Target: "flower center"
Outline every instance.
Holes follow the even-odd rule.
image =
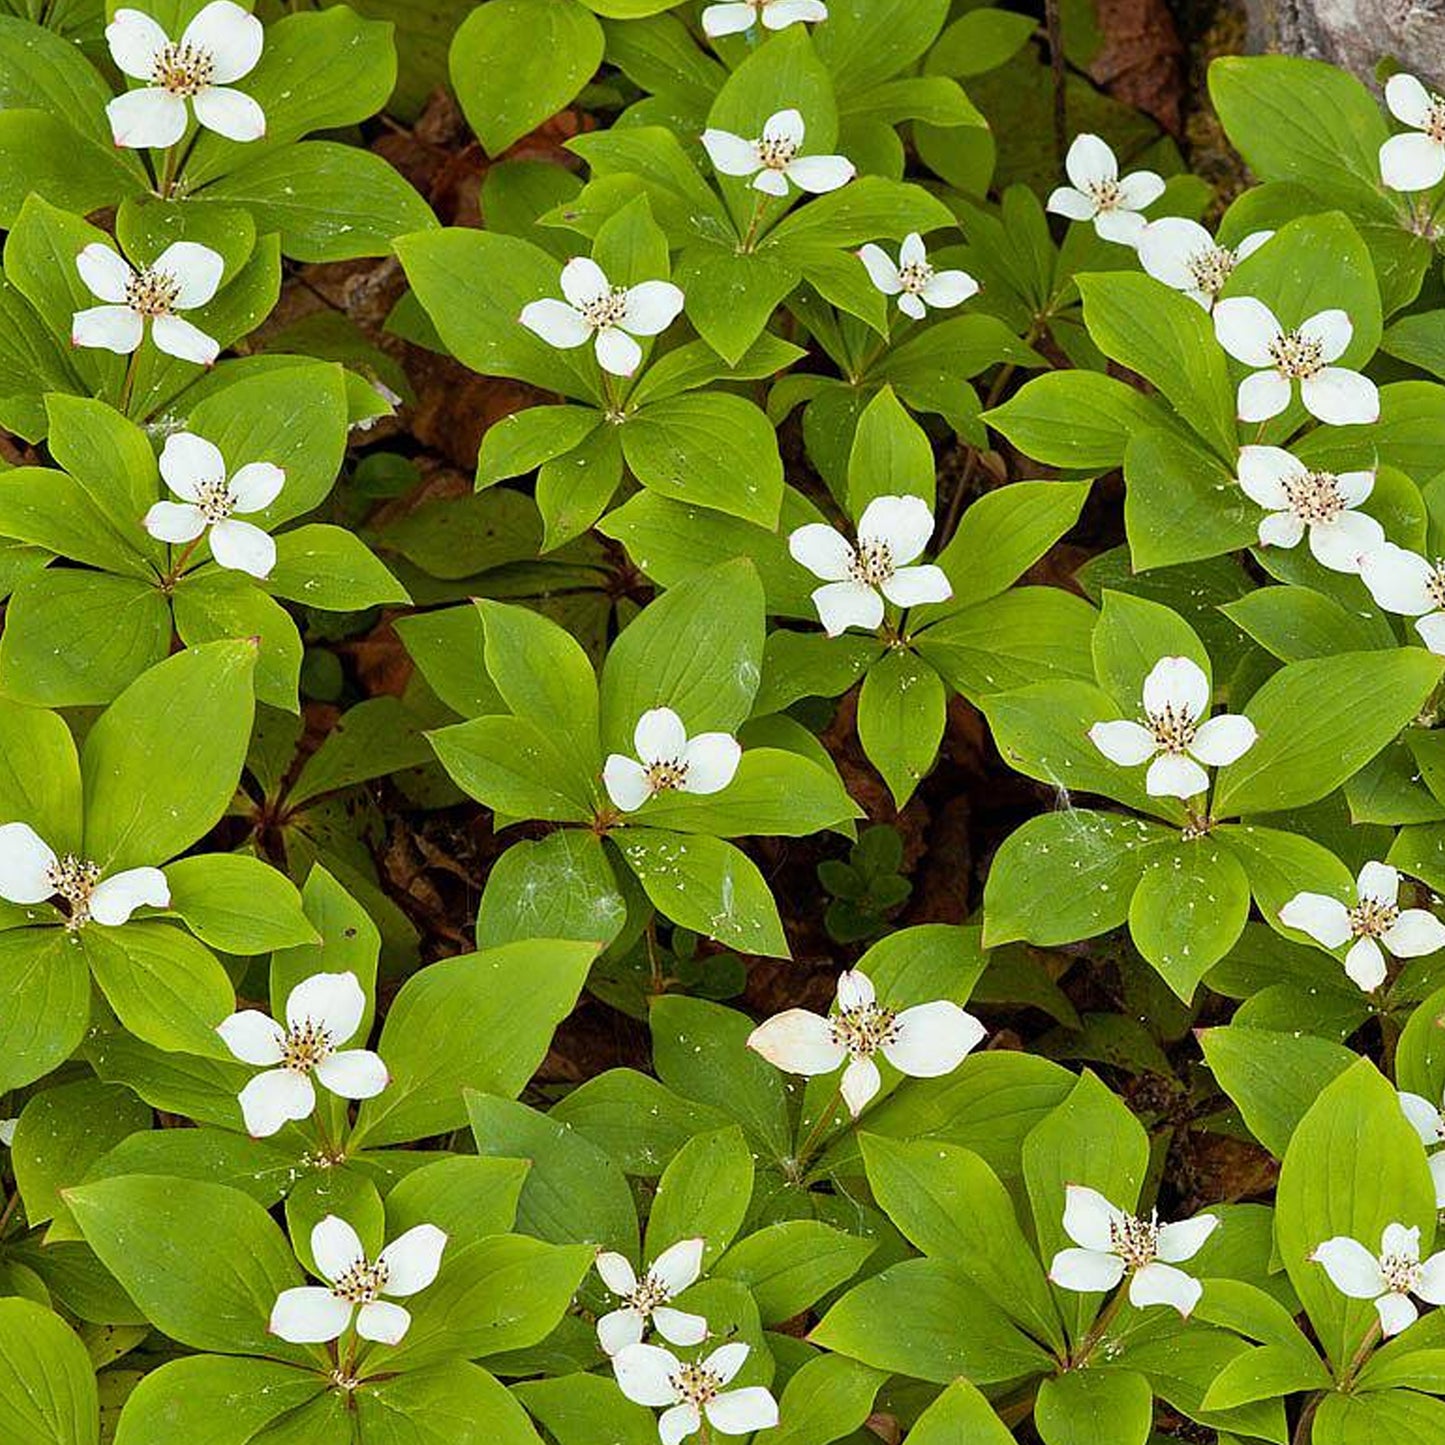
[[[325,1029],[308,1018],[303,1024],[290,1030],[282,1046],[281,1067],[299,1074],[309,1073],[332,1053],[333,1045],[329,1034]]]
[[[213,82],[215,66],[214,59],[210,52],[185,44],[170,42],[157,53],[153,63],[152,80],[155,85],[177,97],[191,97],[209,88]]]
[[[1318,340],[1306,337],[1298,331],[1280,333],[1269,343],[1268,352],[1277,371],[1284,377],[1296,379],[1308,379],[1324,368],[1322,345]]]
[[[1437,94],[1431,94],[1428,112],[1422,129],[1431,140],[1438,144],[1445,145],[1445,98]]]
[[[100,866],[73,853],[68,853],[47,867],[46,877],[54,892],[64,900],[68,908],[67,929],[74,932],[90,920],[90,898],[101,877]]]
[[[675,1390],[680,1401],[700,1407],[715,1399],[722,1388],[723,1383],[718,1375],[699,1363],[682,1363],[677,1373],[671,1376],[669,1382]]]
[[[898,272],[900,284],[904,292],[912,294],[920,294],[934,275],[933,267],[925,261],[917,261],[900,267]]]
[[[1336,474],[1324,471],[1305,471],[1283,479],[1282,483],[1290,510],[1305,523],[1330,523],[1336,521],[1349,507],[1339,488]]]
[[[1236,264],[1236,254],[1229,248],[1210,245],[1194,253],[1188,258],[1186,264],[1194,280],[1196,289],[1212,298],[1217,296],[1228,280]]]
[[[1148,724],[1160,749],[1166,753],[1183,754],[1194,739],[1196,729],[1195,720],[1185,711],[1167,703],[1161,711],[1147,713]]]
[[[885,541],[860,537],[855,555],[849,569],[851,577],[856,581],[868,586],[877,587],[888,581],[894,576],[896,569],[889,546]]]
[[[1093,200],[1098,211],[1106,212],[1118,209],[1123,205],[1123,190],[1117,179],[1090,181],[1085,188],[1086,192]]]
[[[1426,592],[1435,609],[1445,611],[1445,558],[1437,558],[1434,562],[1428,579],[1425,584]]]
[[[1159,1230],[1156,1213],[1146,1219],[1126,1215],[1110,1223],[1111,1250],[1124,1261],[1130,1271],[1138,1271],[1153,1262],[1157,1257]]]
[[[869,1057],[897,1037],[896,1011],[881,1007],[875,1003],[867,1003],[851,1009],[845,1009],[830,1019],[831,1034],[834,1042],[842,1044],[853,1059]]]
[[[226,478],[202,481],[198,486],[195,505],[199,508],[207,524],[215,524],[229,517],[235,506],[235,499],[230,491]]]
[[[180,282],[168,272],[146,269],[131,277],[126,287],[126,306],[143,317],[163,316],[170,313],[180,293]]]
[[[656,760],[647,767],[645,774],[648,787],[653,794],[680,789],[684,786],[688,773],[688,763],[680,758]]]
[[[1380,1259],[1379,1264],[1380,1272],[1391,1293],[1404,1294],[1414,1291],[1420,1278],[1421,1268],[1420,1263],[1402,1255],[1389,1255]]]
[[[627,302],[627,287],[613,286],[607,292],[582,304],[579,309],[592,327],[599,330],[619,324],[625,314]]]
[[[637,1285],[628,1298],[628,1302],[635,1311],[645,1317],[650,1315],[652,1311],[669,1300],[671,1292],[650,1272]]]
[[[800,143],[786,137],[770,137],[764,136],[755,143],[759,160],[764,168],[783,171],[796,156]]]
[[[357,1305],[372,1303],[379,1297],[388,1280],[389,1274],[388,1265],[380,1260],[370,1264],[364,1257],[358,1259],[332,1284],[331,1291],[335,1297]]]
[[[1362,899],[1349,913],[1349,922],[1352,936],[1356,938],[1378,938],[1390,929],[1399,919],[1398,905],[1373,899]]]

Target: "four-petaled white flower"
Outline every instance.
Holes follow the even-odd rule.
[[[114,98],[106,107],[116,146],[132,148],[167,148],[179,142],[188,126],[187,98],[200,125],[238,143],[254,141],[265,135],[266,123],[262,107],[251,97],[229,86],[254,70],[261,54],[264,36],[261,21],[231,0],[210,0],[187,25],[178,42],[173,42],[152,16],[133,8],[118,8],[105,33],[112,57],[123,74],[148,84]]]
[[[828,11],[824,0],[724,0],[724,3],[709,4],[702,12],[701,21],[704,32],[711,38],[746,32],[759,23],[767,30],[779,31],[797,23],[816,23],[827,19]]]
[[[170,902],[170,889],[164,873],[157,867],[135,867],[104,877],[100,865],[71,851],[59,856],[27,823],[13,822],[0,826],[0,898],[22,905],[38,904],[58,896],[66,906],[66,927],[73,932],[90,922],[105,926],[123,926],[138,907],[166,908]]]
[[[1383,1231],[1380,1256],[1374,1256],[1366,1246],[1348,1236],[1336,1236],[1319,1245],[1309,1258],[1322,1265],[1334,1286],[1350,1298],[1374,1301],[1383,1334],[1386,1339],[1400,1333],[1417,1320],[1419,1312],[1410,1295],[1435,1305],[1445,1304],[1445,1253],[1437,1253],[1420,1262],[1420,1228],[1391,1222]]]
[[[1392,114],[1415,132],[1390,137],[1379,148],[1379,161],[1383,183],[1394,191],[1411,192],[1429,189],[1445,178],[1445,96],[1430,91],[1413,75],[1397,72],[1385,85],[1385,99]]]
[[[899,309],[913,319],[923,319],[928,307],[950,308],[960,304],[978,292],[979,283],[965,271],[957,269],[936,271],[928,262],[923,241],[919,233],[911,232],[902,241],[897,265],[877,244],[867,243],[857,253],[877,289],[885,295],[898,297]]]
[[[1174,1266],[1195,1257],[1221,1221],[1213,1214],[1202,1214],[1188,1220],[1160,1225],[1155,1211],[1146,1219],[1129,1215],[1110,1204],[1100,1192],[1088,1187],[1068,1185],[1062,1227],[1077,1247],[1060,1250],[1052,1261],[1048,1277],[1056,1286],[1082,1293],[1109,1291],[1128,1275],[1128,1300],[1136,1309],[1156,1304],[1170,1304],[1185,1318],[1192,1312],[1203,1292],[1200,1282]]]
[[[1146,272],[1166,285],[1187,295],[1207,311],[1211,310],[1238,263],[1250,255],[1272,237],[1274,231],[1258,231],[1247,236],[1232,248],[1221,245],[1197,222],[1179,217],[1165,217],[1146,224],[1138,243],[1139,258]]]
[[[654,1408],[665,1407],[658,1421],[661,1445],[675,1445],[700,1429],[704,1417],[715,1432],[726,1435],[743,1434],[777,1425],[778,1406],[769,1390],[759,1385],[732,1390],[726,1388],[745,1363],[750,1347],[737,1340],[720,1347],[703,1360],[684,1362],[667,1349],[647,1344],[630,1344],[616,1354],[612,1361],[616,1380],[623,1394],[633,1402]]]
[[[978,1020],[952,1001],[939,1000],[900,1009],[879,1004],[871,980],[856,968],[839,975],[835,1012],[825,1017],[800,1008],[786,1010],[753,1029],[747,1046],[785,1072],[809,1076],[831,1073],[846,1063],[841,1085],[842,1096],[852,1116],[857,1118],[881,1089],[881,1075],[874,1056],[880,1054],[894,1067],[910,1077],[931,1078],[949,1074],[984,1039],[986,1031]]]
[[[1109,760],[1122,766],[1137,766],[1149,761],[1145,787],[1149,795],[1188,799],[1205,791],[1209,779],[1201,765],[1220,767],[1236,761],[1254,744],[1257,734],[1253,722],[1241,715],[1223,714],[1201,721],[1210,704],[1210,685],[1201,667],[1186,657],[1165,657],[1155,664],[1143,683],[1144,724],[1128,720],[1098,722],[1089,729],[1089,738]]]
[[[799,155],[805,136],[805,124],[800,111],[790,108],[773,114],[765,121],[760,138],[750,140],[717,128],[706,129],[700,138],[715,168],[724,176],[753,176],[752,188],[776,197],[787,196],[789,180],[801,190],[812,193],[830,192],[846,184],[857,172],[853,164],[841,155]]]
[[[1308,529],[1310,553],[1325,567],[1341,573],[1358,573],[1365,555],[1385,544],[1384,529],[1373,517],[1355,510],[1373,492],[1374,471],[1335,472],[1311,469],[1280,447],[1248,444],[1240,449],[1238,480],[1245,495],[1269,512],[1259,523],[1258,534],[1261,545],[1294,548]]]
[[[151,266],[135,271],[112,247],[91,242],[77,256],[76,267],[87,288],[105,304],[73,313],[71,344],[129,355],[141,345],[147,320],[151,323],[152,339],[160,352],[209,367],[219,354],[219,343],[175,312],[203,307],[215,296],[225,265],[218,252],[197,243],[180,241],[168,246]]]
[[[934,517],[926,502],[915,496],[885,496],[872,499],[859,517],[856,547],[835,529],[821,523],[808,523],[789,534],[789,549],[793,559],[827,583],[810,594],[828,637],[836,637],[852,626],[873,630],[884,620],[884,598],[902,608],[945,601],[953,594],[946,574],[937,565],[910,565],[923,551],[934,530]]]
[[[382,1250],[375,1261],[370,1261],[354,1228],[339,1216],[327,1215],[312,1230],[310,1242],[317,1273],[329,1282],[328,1286],[300,1286],[282,1291],[274,1304],[269,1323],[270,1332],[291,1343],[324,1343],[338,1338],[355,1319],[356,1334],[363,1339],[395,1346],[408,1332],[412,1317],[406,1308],[380,1296],[407,1297],[417,1293],[435,1281],[448,1235],[434,1224],[420,1224],[408,1230]]]
[[[1445,1144],[1445,1112],[1422,1096],[1413,1092],[1399,1090],[1399,1097],[1403,1113],[1419,1136],[1429,1153],[1428,1162],[1435,1188],[1437,1209],[1445,1211],[1445,1152],[1439,1148]]]
[[[1429,649],[1438,654],[1445,654],[1445,559],[1429,560],[1418,554],[1388,542],[1363,557],[1359,573],[1377,605],[1388,611],[1414,618],[1416,630]]]
[[[1373,422],[1379,418],[1379,397],[1375,383],[1357,371],[1332,365],[1348,349],[1353,333],[1352,321],[1342,309],[1330,309],[1317,313],[1293,330],[1286,330],[1265,303],[1254,297],[1234,297],[1220,300],[1212,311],[1217,339],[1229,355],[1255,370],[1240,382],[1237,394],[1237,416],[1245,422],[1262,422],[1283,412],[1290,404],[1294,382],[1298,380],[1301,401],[1309,413],[1332,426]]]
[[[706,732],[690,738],[677,712],[661,706],[643,713],[635,726],[633,739],[637,758],[611,753],[604,764],[603,781],[613,805],[625,812],[633,812],[657,794],[672,791],[706,795],[719,792],[731,783],[740,761],[741,749],[736,739],[726,732]]]
[[[1071,184],[1056,188],[1048,198],[1046,209],[1076,221],[1092,221],[1099,237],[1126,245],[1137,245],[1147,223],[1140,213],[1162,195],[1166,185],[1160,176],[1151,171],[1137,171],[1120,178],[1117,160],[1110,146],[1096,135],[1084,132],[1075,138],[1066,156],[1065,171]]]
[[[228,480],[224,458],[215,444],[187,431],[169,436],[159,458],[159,470],[168,488],[183,501],[157,501],[145,514],[144,527],[152,537],[171,544],[191,543],[209,529],[210,548],[217,565],[265,579],[276,563],[276,543],[265,531],[249,522],[237,520],[232,514],[263,511],[280,493],[286,476],[282,469],[270,463],[256,462],[243,465]]]
[[[706,1242],[701,1237],[679,1241],[663,1251],[639,1279],[630,1262],[620,1252],[600,1251],[596,1261],[598,1272],[609,1289],[625,1303],[601,1317],[597,1323],[598,1340],[604,1352],[611,1356],[626,1347],[641,1342],[649,1321],[668,1342],[680,1346],[697,1346],[707,1337],[708,1329],[706,1318],[670,1307],[669,1301],[693,1284],[699,1277]]]
[[[363,1099],[377,1095],[388,1083],[387,1069],[378,1055],[366,1049],[340,1049],[359,1029],[366,1006],[365,995],[354,972],[314,974],[294,987],[287,998],[285,1027],[257,1010],[242,1010],[223,1020],[216,1030],[232,1054],[241,1061],[267,1069],[244,1086],[238,1098],[247,1129],[254,1138],[273,1135],[287,1122],[308,1118],[317,1106],[312,1072],[328,1090],[346,1099]]]
[[[1306,891],[1294,895],[1279,912],[1280,921],[1286,926],[1304,932],[1327,949],[1336,949],[1353,940],[1345,958],[1345,973],[1363,990],[1370,993],[1386,979],[1385,949],[1395,957],[1417,957],[1434,953],[1445,945],[1445,925],[1432,912],[1421,908],[1399,908],[1400,875],[1394,867],[1380,862],[1367,862],[1357,876],[1357,902],[1352,908],[1332,896]]]
[[[565,264],[559,281],[566,301],[549,298],[528,303],[519,316],[521,324],[558,349],[573,349],[593,339],[596,358],[603,370],[618,376],[632,376],[643,355],[635,336],[654,337],[666,329],[682,310],[685,295],[675,284],[659,280],[647,281],[631,287],[613,286],[599,265],[587,257],[576,257]]]
[[[16,1127],[18,1123],[18,1118],[0,1119],[0,1144],[7,1148],[12,1146]]]

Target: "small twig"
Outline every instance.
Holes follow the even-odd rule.
[[[1068,138],[1067,123],[1065,62],[1063,46],[1060,0],[1045,0],[1046,33],[1049,46],[1053,91],[1053,129],[1057,163],[1062,166],[1067,150]]]

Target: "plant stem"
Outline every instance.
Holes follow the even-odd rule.
[[[1122,1306],[1127,1294],[1126,1288],[1122,1283],[1112,1298],[1096,1318],[1094,1324],[1071,1358],[1071,1366],[1076,1368],[1085,1364],[1106,1334]]]
[[[141,347],[137,346],[130,354],[120,394],[118,409],[124,414],[128,414],[139,366]]]
[[[1053,95],[1053,129],[1056,157],[1061,167],[1066,153],[1068,138],[1067,129],[1065,60],[1062,37],[1061,0],[1045,0],[1045,16],[1046,32],[1049,48]]]
[[[1305,1403],[1291,1437],[1291,1445],[1306,1445],[1310,1438],[1312,1422],[1320,1401],[1324,1395],[1316,1393]]]
[[[810,1159],[832,1121],[842,1099],[842,1086],[840,1082],[826,1106],[819,1114],[803,1143],[795,1155],[794,1166],[800,1179]]]
[[[170,591],[178,582],[187,562],[200,543],[202,537],[197,537],[185,545],[178,558],[174,561],[170,570],[161,581],[162,591]]]
[[[0,1238],[2,1238],[19,1204],[20,1194],[17,1186],[7,1201],[3,1213],[0,1213]]]
[[[1371,1354],[1374,1347],[1381,1337],[1381,1326],[1378,1318],[1371,1325],[1357,1350],[1339,1379],[1338,1385],[1341,1390],[1347,1390],[1352,1384],[1356,1375]]]
[[[739,248],[741,252],[748,253],[752,251],[757,231],[769,204],[770,197],[765,192],[758,192],[755,196],[753,210],[747,230],[742,240]]]

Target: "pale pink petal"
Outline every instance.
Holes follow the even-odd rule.
[[[217,1031],[232,1054],[241,1061],[263,1067],[276,1065],[282,1060],[285,1031],[272,1019],[257,1010],[243,1010],[229,1016],[217,1026]]]
[[[895,1019],[895,1036],[881,1047],[885,1058],[901,1072],[912,1077],[927,1078],[942,1076],[952,1071],[985,1036],[985,1030],[977,1020],[952,1001],[936,1001],[903,1009]]]
[[[372,1051],[358,1049],[334,1052],[320,1062],[315,1070],[318,1081],[331,1092],[341,1097],[356,1100],[374,1097],[386,1087],[389,1081],[388,1069],[380,1057]]]
[[[835,1038],[830,1020],[805,1010],[794,1008],[775,1015],[754,1029],[747,1040],[747,1045],[766,1060],[786,1072],[810,1076],[832,1072],[840,1066],[847,1056],[847,1049]]]
[[[1333,897],[1313,892],[1299,892],[1280,909],[1279,918],[1283,926],[1305,933],[1326,948],[1333,949],[1343,946],[1351,936],[1350,916],[1346,905]]]
[[[352,1313],[351,1304],[337,1297],[328,1289],[315,1285],[284,1290],[278,1297],[270,1315],[269,1332],[284,1340],[299,1344],[328,1342],[339,1337],[349,1324]]]
[[[1067,1248],[1055,1253],[1049,1272],[1049,1280],[1057,1286],[1074,1292],[1091,1293],[1103,1293],[1115,1287],[1124,1275],[1124,1261],[1114,1254],[1083,1248]]]
[[[14,822],[0,826],[0,897],[10,902],[24,905],[39,904],[54,895],[55,889],[49,873],[58,860],[56,854],[28,824]]]
[[[209,542],[214,561],[223,568],[243,572],[258,579],[266,579],[275,566],[277,552],[275,540],[262,529],[250,523],[231,517],[215,523],[210,530]]]
[[[416,1293],[433,1283],[437,1276],[448,1235],[435,1225],[424,1223],[409,1229],[382,1250],[378,1260],[387,1266],[387,1280],[383,1293],[393,1297],[405,1297]]]
[[[143,907],[166,908],[170,901],[170,889],[164,873],[156,867],[139,867],[123,871],[101,880],[94,889],[89,900],[90,914],[95,923],[105,926],[120,926],[127,922],[136,909]]]

